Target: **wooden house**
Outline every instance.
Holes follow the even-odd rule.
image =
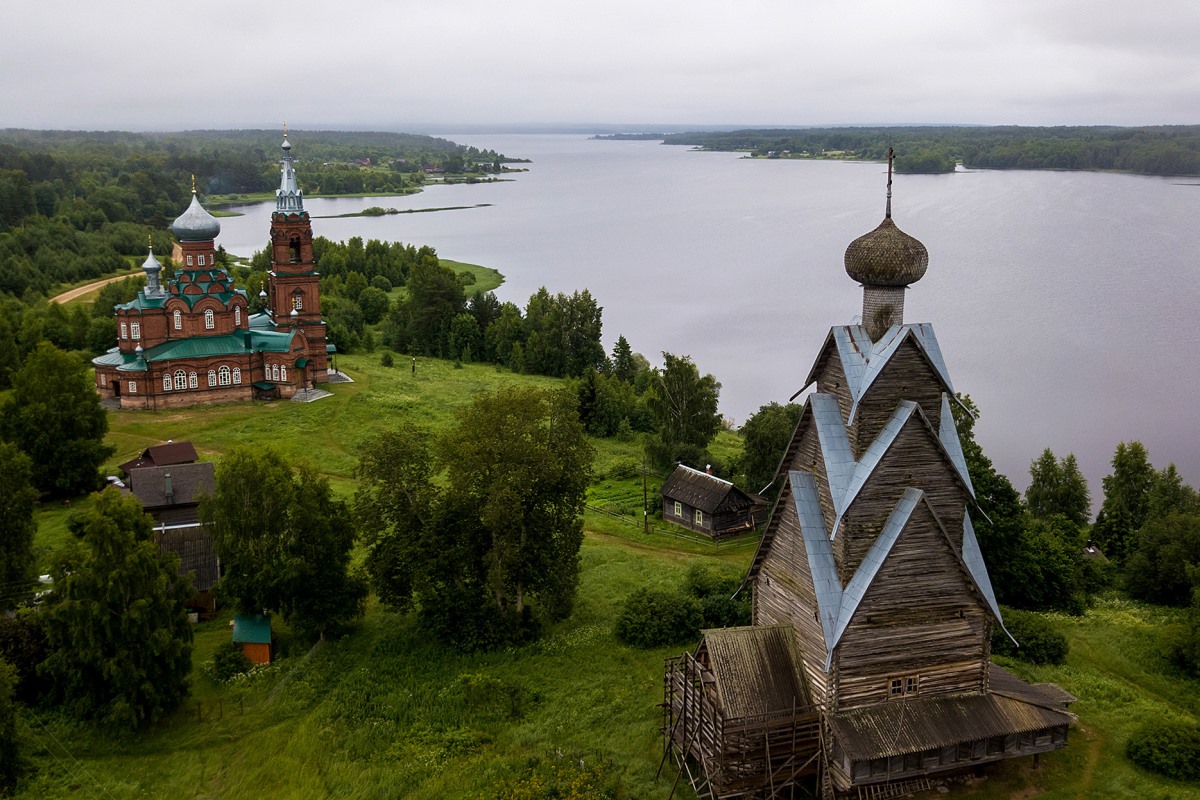
[[[717,539],[742,533],[755,529],[761,520],[767,503],[763,498],[744,492],[728,481],[680,464],[662,485],[663,520]]]
[[[787,635],[806,691],[790,704],[781,694],[755,714],[791,715],[803,729],[810,705],[823,719],[818,739],[822,794],[891,797],[928,786],[932,777],[1007,758],[1036,755],[1066,746],[1073,697],[1054,685],[1029,685],[990,662],[990,636],[1004,623],[971,522],[979,511],[953,417],[954,391],[932,326],[902,322],[903,290],[923,274],[928,257],[923,244],[899,231],[890,219],[890,178],[888,212],[882,225],[846,249],[846,272],[864,285],[864,325],[836,326],[826,339],[803,388],[814,387],[779,469],[783,487],[742,589],[752,591],[754,625]],[[667,738],[678,759],[702,778],[693,782],[714,797],[743,796],[718,787],[719,765],[700,743],[720,741],[720,729],[711,725],[690,741],[669,731],[689,728],[680,720],[699,685],[714,707],[707,716],[726,725],[746,699],[731,696],[721,674],[771,672],[774,687],[794,681],[791,665],[747,658],[742,650],[713,646],[715,632],[707,632],[693,661],[706,663],[710,676],[686,663],[667,666]],[[745,748],[768,748],[777,755],[786,744],[744,724]],[[795,742],[790,765],[805,762],[811,743]],[[755,691],[767,678],[754,677],[733,693]],[[767,787],[773,795],[788,776],[779,771]],[[691,688],[672,689],[686,682],[688,668],[696,675]]]
[[[231,622],[232,630],[232,640],[235,644],[239,644],[252,663],[256,665],[270,664],[272,655],[272,634],[270,617],[262,614],[236,614]]]
[[[180,558],[179,574],[184,575],[191,573],[195,593],[188,605],[201,614],[208,615],[215,611],[216,605],[213,588],[219,576],[219,564],[210,534],[201,523],[198,514],[199,497],[215,492],[215,477],[214,464],[210,462],[176,463],[146,466],[130,466],[134,463],[155,463],[151,447],[142,458],[121,466],[127,471],[127,488],[139,501],[144,509],[154,520],[156,541],[160,548],[176,553]],[[159,460],[173,461],[195,451],[189,441],[162,447],[173,447],[168,456],[158,453]]]

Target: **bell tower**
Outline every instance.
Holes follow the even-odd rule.
[[[268,313],[277,331],[299,326],[308,342],[306,357],[312,366],[314,380],[325,381],[328,363],[326,349],[326,328],[321,316],[319,286],[320,277],[313,258],[311,221],[303,206],[303,192],[298,187],[291,150],[285,126],[280,187],[276,192],[276,208],[271,217],[270,235],[272,259],[268,293]]]

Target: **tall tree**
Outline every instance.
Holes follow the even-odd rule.
[[[480,396],[458,414],[455,426],[435,443],[415,426],[380,434],[365,447],[359,465],[356,507],[368,536],[368,567],[379,596],[392,607],[403,608],[418,599],[421,618],[438,636],[463,648],[487,647],[533,634],[539,620],[557,620],[570,612],[578,580],[578,554],[582,539],[581,515],[592,455],[570,394],[515,387]],[[434,465],[445,467],[444,486],[432,481]]]
[[[328,481],[308,465],[302,465],[297,475],[278,453],[268,448],[239,447],[227,454],[216,467],[216,493],[201,500],[200,517],[210,526],[216,551],[225,569],[218,590],[245,612],[277,611],[300,632],[318,637],[361,614],[366,592],[365,583],[350,571],[350,556],[356,533],[347,505],[333,497]]]
[[[108,488],[97,496],[93,507],[75,518],[72,527],[81,536],[82,548],[74,546],[60,557],[50,572],[55,586],[41,617],[51,651],[41,669],[51,680],[52,692],[83,716],[130,728],[149,725],[179,705],[187,693],[191,661],[192,633],[185,604],[192,594],[190,578],[178,575],[178,556],[160,550],[153,540],[152,522],[135,498]]]
[[[632,384],[637,374],[637,366],[631,346],[624,336],[620,335],[614,345],[611,357],[612,375],[618,379]]]
[[[13,391],[0,409],[0,439],[12,442],[29,457],[33,465],[33,485],[39,490],[68,496],[95,489],[99,482],[98,468],[114,449],[103,442],[107,429],[107,419],[84,363],[76,356],[62,351],[47,342],[42,342],[27,358],[12,380]]]
[[[669,469],[674,462],[684,462],[698,467],[705,458],[707,446],[720,429],[721,419],[718,409],[719,394],[721,386],[711,374],[701,376],[698,369],[689,356],[678,356],[663,352],[664,368],[653,375],[648,407],[657,424],[657,436],[649,445],[651,459],[662,469]]]
[[[30,460],[12,444],[0,442],[0,531],[4,531],[0,538],[0,608],[12,608],[31,595],[36,584],[34,572],[33,541],[36,530],[34,515],[37,493],[31,485],[32,466]]]
[[[1137,441],[1119,443],[1112,461],[1113,473],[1103,478],[1104,500],[1093,530],[1093,535],[1108,557],[1122,564],[1136,547],[1138,533],[1149,515],[1151,492],[1154,486],[1156,472],[1150,464],[1145,447]]]
[[[1085,479],[1079,469],[1073,453],[1061,460],[1048,448],[1030,466],[1031,481],[1025,496],[1028,509],[1031,515],[1039,519],[1047,519],[1059,513],[1077,526],[1086,526],[1090,517],[1090,493]]]
[[[759,408],[744,424],[741,429],[744,445],[742,460],[742,468],[747,488],[756,492],[763,491],[774,480],[782,458],[802,413],[802,406],[790,403],[783,406],[774,401]],[[770,491],[777,492],[778,486],[771,486]]]

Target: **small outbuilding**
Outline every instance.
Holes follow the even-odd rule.
[[[232,641],[240,646],[252,663],[256,665],[267,664],[271,663],[271,656],[272,634],[270,617],[262,614],[236,614],[232,622]]]
[[[755,530],[767,510],[765,498],[742,491],[731,482],[680,464],[661,487],[663,520],[717,539]]]

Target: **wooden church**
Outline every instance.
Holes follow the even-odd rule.
[[[903,322],[904,289],[922,277],[929,261],[925,246],[896,227],[891,217],[891,169],[884,222],[849,245],[844,256],[846,272],[863,286],[863,322],[831,329],[801,390],[813,387],[779,470],[784,485],[742,589],[752,591],[753,627],[706,632],[697,650],[667,662],[664,729],[669,747],[701,797],[787,797],[797,781],[818,778],[823,796],[892,797],[929,787],[931,778],[1018,756],[1032,756],[1066,746],[1073,697],[1053,684],[1028,685],[990,661],[990,638],[1003,622],[972,525],[979,514],[952,413],[955,395],[932,325]]]

